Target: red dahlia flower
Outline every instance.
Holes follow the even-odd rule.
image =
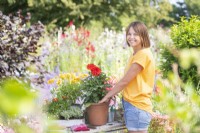
[[[101,73],[101,69],[97,67],[93,67],[91,70],[91,72],[93,76],[99,76]]]
[[[87,67],[88,70],[90,70],[98,66],[95,65],[93,64],[88,64]]]

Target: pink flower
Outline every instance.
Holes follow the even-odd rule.
[[[107,90],[112,90],[112,89],[117,82],[117,78],[113,76],[111,77],[110,77],[108,81],[106,83],[110,84],[112,87]]]
[[[159,95],[161,90],[160,89],[157,85],[155,88],[155,94],[158,95]]]
[[[62,34],[61,35],[61,39],[63,39],[67,37],[68,36],[64,33]]]
[[[94,53],[95,51],[95,49],[94,45],[93,45],[89,42],[87,46],[86,45],[86,50],[89,52],[90,51]]]
[[[111,88],[106,88],[107,91],[111,91],[113,89]]]
[[[68,24],[67,26],[71,26],[70,27],[73,25],[73,20],[71,20]]]

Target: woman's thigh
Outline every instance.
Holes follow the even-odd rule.
[[[128,102],[123,100],[122,101],[124,109],[124,117],[126,126],[129,132],[130,131],[144,131],[148,130],[148,127],[150,123],[151,119],[151,114],[134,106]]]

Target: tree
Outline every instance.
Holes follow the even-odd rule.
[[[90,24],[91,21],[98,21],[102,22],[104,27],[111,27],[114,29],[121,29],[123,21],[126,21],[126,19],[132,18],[132,22],[135,18],[145,22],[149,26],[155,26],[160,19],[169,19],[168,14],[172,9],[170,3],[166,0],[120,0],[97,0],[99,1],[93,0],[0,0],[0,7],[5,14],[17,11],[18,9],[22,9],[23,13],[30,12],[32,15],[32,22],[39,20],[44,24],[54,24],[57,26],[65,26],[71,19],[78,26]]]
[[[200,2],[197,0],[185,0],[185,4],[187,5],[187,10],[188,8],[189,15],[200,15]]]
[[[188,14],[188,12],[186,4],[183,2],[177,2],[177,5],[173,5],[173,10],[174,11],[170,12],[170,16],[174,18],[176,21],[180,21],[181,19],[181,17],[189,17]]]

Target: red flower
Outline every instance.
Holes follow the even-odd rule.
[[[106,82],[111,85],[112,85],[112,88],[117,82],[117,78],[114,76],[108,78],[110,79]]]
[[[73,25],[73,21],[71,20],[68,24],[68,26],[72,26]]]
[[[98,67],[96,65],[92,64],[88,64],[87,67],[88,70],[90,70],[95,67]]]
[[[93,76],[99,76],[101,73],[101,69],[97,67],[93,67],[91,70],[91,72]]]
[[[90,70],[93,76],[99,76],[101,73],[101,69],[95,65],[93,64],[88,64],[87,67],[88,70]]]

